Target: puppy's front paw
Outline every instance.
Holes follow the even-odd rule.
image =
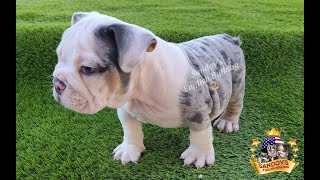
[[[183,159],[184,159],[184,165],[187,165],[194,164],[196,168],[200,168],[206,165],[210,166],[214,164],[215,158],[213,146],[212,145],[205,148],[197,148],[192,146],[188,146],[190,147],[182,153],[180,158]]]
[[[123,143],[117,146],[113,151],[114,155],[114,159],[116,160],[120,160],[122,164],[125,164],[130,162],[137,163],[141,155],[141,153],[145,151],[145,146],[143,145],[138,146],[140,145],[131,144],[124,142]]]
[[[239,130],[239,125],[238,121],[231,121],[220,118],[221,119],[219,119],[214,122],[213,126],[217,126],[217,127],[220,131],[229,132],[235,132]]]

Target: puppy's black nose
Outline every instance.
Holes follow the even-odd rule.
[[[55,77],[54,77],[53,81],[53,85],[55,89],[55,91],[59,94],[57,95],[61,95],[64,90],[65,90],[66,86],[63,81],[62,81],[59,79]]]

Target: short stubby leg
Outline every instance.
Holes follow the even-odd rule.
[[[122,162],[122,164],[125,164],[130,162],[137,163],[140,157],[142,152],[145,151],[145,147],[143,143],[142,123],[131,116],[124,110],[124,109],[121,108],[117,109],[118,116],[121,122],[123,129],[124,133],[123,142],[115,148],[113,152],[114,154],[114,159]]]
[[[192,130],[190,127],[190,145],[187,150],[186,150],[182,153],[180,159],[184,159],[184,163],[185,165],[194,164],[196,168],[200,168],[206,165],[210,165],[209,166],[213,165],[215,158],[213,144],[212,126],[210,124],[208,127],[202,130]]]

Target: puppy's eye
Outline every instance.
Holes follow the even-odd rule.
[[[82,66],[81,69],[82,72],[87,75],[91,75],[95,73],[96,71],[96,69],[88,66]]]

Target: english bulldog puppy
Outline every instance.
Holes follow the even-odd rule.
[[[184,164],[193,164],[198,168],[213,164],[215,159],[213,144],[212,126],[216,126],[220,131],[233,132],[239,130],[239,119],[243,106],[245,87],[245,62],[243,52],[240,47],[240,39],[226,34],[207,36],[181,43],[173,43],[165,41],[150,31],[141,27],[127,23],[115,18],[95,12],[76,12],[71,19],[71,27],[65,30],[57,50],[58,62],[53,73],[53,94],[55,99],[67,108],[82,113],[93,114],[106,107],[116,108],[118,116],[122,125],[124,134],[122,143],[114,149],[114,159],[120,161],[124,164],[131,162],[136,163],[145,149],[143,141],[142,123],[148,123],[167,128],[188,127],[190,131],[190,146],[182,153],[180,158],[184,160]]]

